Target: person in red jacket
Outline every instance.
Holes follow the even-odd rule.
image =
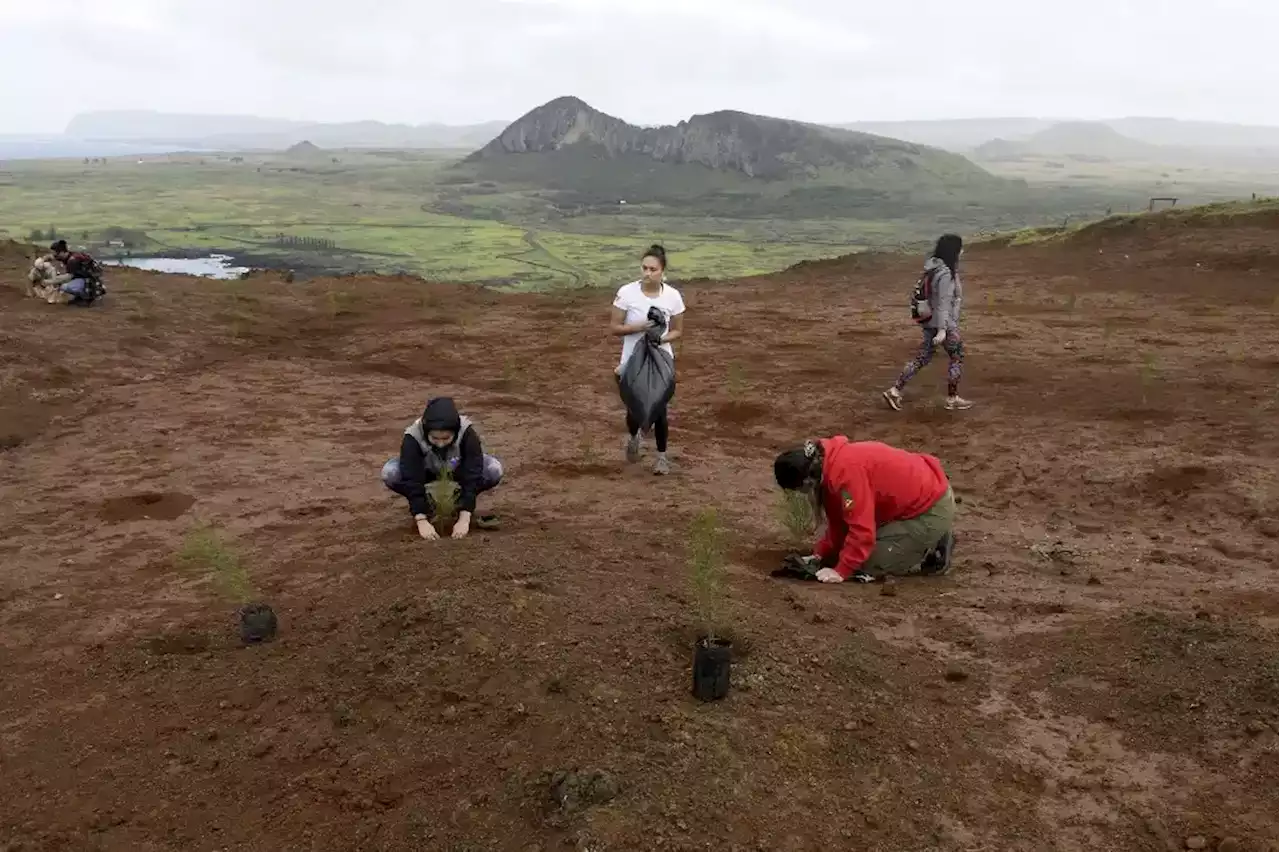
[[[887,574],[944,574],[950,570],[955,506],[953,491],[938,459],[930,455],[909,452],[878,442],[853,442],[843,435],[805,442],[805,446],[781,453],[774,462],[775,478],[781,488],[810,494],[817,518],[826,520],[826,531],[810,556],[800,558],[821,582],[835,583],[851,579],[865,583]]]

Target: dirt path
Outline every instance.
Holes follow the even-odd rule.
[[[941,410],[941,367],[929,367],[910,387],[907,411],[894,415],[877,403],[916,338],[902,311],[915,259],[874,257],[809,264],[779,276],[685,289],[689,312],[673,418],[674,476],[664,480],[621,464],[621,411],[610,378],[616,343],[601,332],[608,292],[506,296],[403,278],[212,282],[112,269],[112,304],[91,311],[57,310],[0,290],[0,514],[0,849],[43,850],[1064,850],[1274,849],[1277,802],[1277,366],[1274,335],[1276,222],[1256,226],[1114,236],[1091,246],[973,250],[966,276],[967,391],[979,406],[959,416]],[[962,499],[957,570],[949,577],[879,586],[816,587],[768,578],[786,542],[770,482],[772,453],[808,435],[836,432],[937,453]],[[378,483],[378,471],[428,394],[458,397],[508,471],[488,505],[507,519],[503,531],[429,545],[415,538],[403,506]],[[702,707],[687,694],[693,620],[684,555],[689,521],[712,505],[730,528],[728,626],[737,643],[733,692],[725,702]],[[282,620],[279,639],[259,648],[237,646],[229,606],[174,558],[196,520],[214,525],[238,550]],[[0,253],[0,277],[17,282],[23,261]]]

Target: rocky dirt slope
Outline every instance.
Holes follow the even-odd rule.
[[[1276,849],[1276,221],[1265,223],[1111,235],[1103,242],[973,249],[967,262],[968,391],[979,406],[959,416],[941,410],[941,368],[921,374],[901,415],[882,409],[878,398],[917,338],[902,309],[917,259],[882,256],[806,265],[769,279],[692,284],[672,431],[677,474],[662,480],[623,465],[606,292],[514,297],[405,279],[342,278],[289,285],[270,276],[228,283],[113,271],[109,304],[90,310],[57,309],[20,297],[21,251],[0,258],[0,440],[4,472],[0,490],[0,847],[9,850],[921,850]],[[957,570],[945,579],[828,588],[769,578],[788,541],[778,520],[770,466],[774,451],[809,435],[837,432],[932,452],[943,458],[962,502]],[[444,392],[461,400],[509,472],[490,504],[506,518],[504,530],[429,545],[415,538],[404,507],[377,482],[378,470],[427,396]],[[691,518],[713,506],[730,530],[726,624],[737,642],[733,692],[705,707],[687,694],[693,619],[684,555]],[[282,621],[275,643],[240,648],[228,604],[176,557],[195,522],[213,525],[238,551]]]

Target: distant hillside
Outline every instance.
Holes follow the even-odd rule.
[[[1184,147],[1215,148],[1276,149],[1280,144],[1280,128],[1274,126],[1230,124],[1214,122],[1192,121],[1167,118],[1128,117],[1105,122],[1112,128],[1129,137],[1152,144]]]
[[[467,159],[476,162],[573,149],[585,157],[623,157],[636,154],[662,164],[697,164],[714,170],[735,172],[752,179],[814,179],[842,174],[863,186],[901,187],[905,182],[995,182],[999,181],[961,157],[908,142],[799,122],[732,111],[722,111],[693,117],[674,126],[638,127],[599,111],[577,98],[562,97],[536,108],[513,123],[487,145]]]
[[[1080,156],[1111,160],[1155,158],[1160,152],[1159,147],[1127,137],[1102,122],[1062,122],[1048,127],[1023,140],[994,139],[976,147],[972,153],[978,161],[1016,158],[1024,156],[1056,156],[1065,157]]]
[[[968,153],[980,164],[1026,160],[1067,160],[1172,166],[1187,168],[1227,170],[1234,169],[1280,169],[1280,147],[1237,145],[1201,146],[1149,142],[1145,139],[1129,136],[1115,128],[1117,124],[1152,133],[1156,127],[1165,127],[1164,138],[1182,138],[1221,139],[1206,131],[1198,134],[1174,132],[1184,124],[1205,128],[1214,125],[1174,122],[1162,125],[1136,119],[1126,119],[1122,122],[1060,122],[1024,138],[997,138],[976,147]],[[1265,141],[1267,128],[1253,128],[1258,131],[1253,141]]]
[[[984,118],[885,122],[875,121],[846,123],[831,125],[839,128],[889,137],[958,152],[965,152],[991,140],[999,138],[1014,139],[1025,138],[1052,125],[1053,121],[1047,119],[1010,117],[1006,118]]]
[[[156,140],[171,141],[175,139],[191,140],[222,134],[261,134],[285,132],[301,124],[290,120],[234,115],[172,114],[141,110],[135,111],[99,111],[79,114],[73,117],[64,131],[65,135],[81,139]]]
[[[325,148],[391,148],[414,149],[449,148],[471,149],[483,144],[507,125],[503,120],[456,126],[442,124],[408,125],[368,121],[341,123],[315,123],[245,116],[216,116],[124,111],[79,114],[67,125],[66,136],[81,139],[125,140],[188,146],[193,148],[223,150],[281,150],[306,140]]]
[[[1067,119],[1031,118],[985,118],[888,122],[860,122],[837,124],[833,126],[892,137],[964,153],[994,139],[1022,141],[1060,124],[1093,124],[1102,125],[1130,139],[1154,145],[1209,149],[1276,150],[1280,142],[1280,127],[1180,120],[1171,118],[1127,117],[1093,122],[1085,122]]]
[[[289,147],[285,152],[286,156],[297,157],[309,157],[319,155],[323,153],[322,149],[309,141],[305,140]]]
[[[554,215],[637,211],[645,204],[667,206],[684,214],[756,218],[772,216],[818,217],[830,215],[875,216],[895,208],[961,204],[967,199],[996,192],[1025,190],[1022,183],[995,177],[959,155],[911,143],[805,123],[730,111],[698,115],[672,126],[639,127],[599,111],[577,98],[561,97],[531,111],[454,168],[447,182],[455,187],[456,212],[466,215],[479,186],[525,189]]]

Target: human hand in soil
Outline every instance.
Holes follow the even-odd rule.
[[[417,531],[421,538],[430,541],[438,540],[439,535],[428,518],[421,518],[416,520]]]
[[[839,583],[844,582],[844,577],[832,568],[822,568],[816,574],[816,578],[819,582],[826,583]]]
[[[466,537],[469,531],[471,520],[471,512],[461,511],[454,525],[451,536],[454,539],[461,539]]]

